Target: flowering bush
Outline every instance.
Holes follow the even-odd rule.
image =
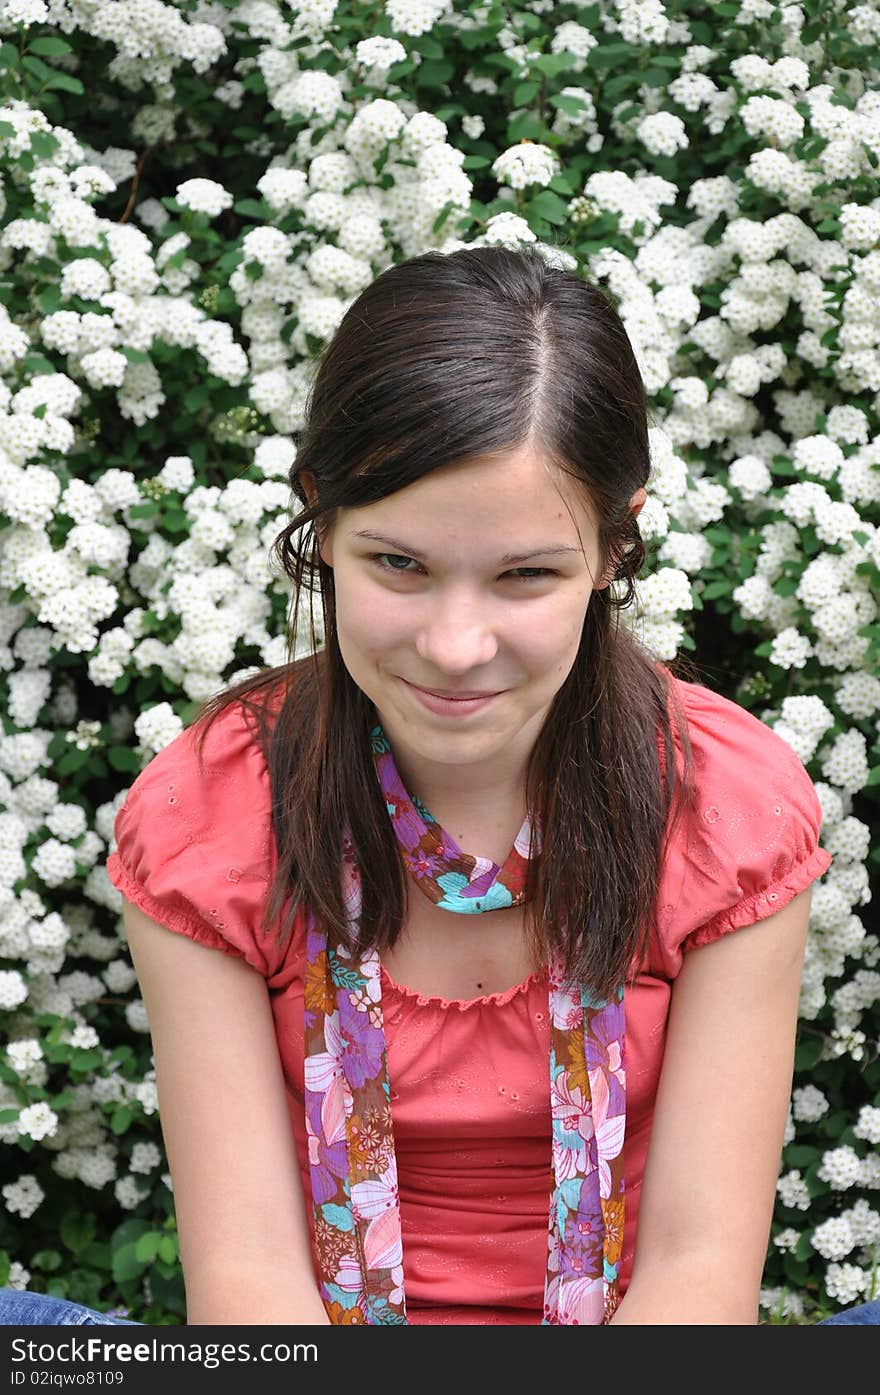
[[[653,406],[652,483],[639,522],[653,556],[630,621],[662,660],[692,649],[708,682],[754,711],[792,745],[815,778],[833,867],[814,890],[792,1100],[762,1298],[768,1313],[810,1317],[872,1296],[880,1234],[880,945],[859,914],[870,903],[880,770],[880,528],[880,4],[875,0],[731,0],[708,7],[684,0],[463,3],[450,0],[0,0],[0,690],[0,999],[7,1045],[0,1056],[0,1135],[5,1143],[0,1282],[130,1309],[141,1321],[180,1322],[185,1314],[170,1182],[161,1145],[147,1020],[121,931],[121,898],[105,874],[116,812],[135,773],[191,720],[198,703],[246,671],[282,662],[289,595],[266,555],[291,502],[286,480],[316,358],[353,298],[389,264],[432,247],[531,242],[610,289],[629,329]]]

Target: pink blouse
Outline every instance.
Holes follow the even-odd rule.
[[[505,992],[465,1001],[426,997],[393,982],[383,968],[383,1002],[399,1186],[408,1318],[412,1324],[538,1324],[541,1318],[551,1173],[549,1093],[546,1076],[549,1040],[547,979],[541,972]],[[625,1293],[632,1272],[640,1193],[664,1048],[671,989],[686,952],[773,914],[829,868],[832,856],[818,844],[822,810],[811,779],[789,745],[753,715],[709,689],[671,677],[685,705],[695,762],[698,799],[675,833],[664,868],[648,960],[635,986],[626,990],[627,1112],[625,1144],[626,1220],[620,1291]],[[205,776],[200,776],[189,727],[151,760],[134,782],[115,820],[116,849],[107,860],[108,875],[121,894],[167,928],[246,961],[267,980],[305,1196],[310,1196],[303,1093],[303,1006],[304,930],[294,934],[283,951],[259,927],[260,909],[276,864],[268,771],[258,744],[237,703],[216,720],[205,742]]]

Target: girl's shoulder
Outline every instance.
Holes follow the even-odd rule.
[[[209,724],[199,721],[184,729],[148,761],[127,792],[113,822],[115,844],[106,862],[107,875],[120,894],[161,924],[210,946],[243,957],[267,977],[274,971],[277,952],[271,938],[260,931],[261,912],[275,864],[270,777],[252,715],[237,701],[232,701]]]
[[[703,685],[669,675],[687,725],[693,761],[691,797],[672,829],[664,860],[657,916],[658,946],[664,972],[672,978],[680,971],[683,952],[775,914],[831,865],[831,855],[818,844],[823,814],[817,791],[799,756],[783,737],[753,713]],[[674,719],[673,732],[678,768],[682,769],[680,736]]]

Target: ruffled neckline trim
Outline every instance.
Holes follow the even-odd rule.
[[[526,993],[540,981],[547,982],[547,970],[543,969],[535,971],[522,982],[504,991],[466,1000],[454,999],[448,1000],[440,996],[426,995],[395,982],[384,966],[380,964],[380,975],[383,993],[388,990],[402,998],[416,1002],[418,1006],[429,1007],[462,1012],[481,1007],[499,1007]]]

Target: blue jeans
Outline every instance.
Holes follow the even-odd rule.
[[[22,1289],[0,1288],[0,1325],[142,1325],[125,1318],[111,1316],[107,1314],[67,1300]]]
[[[0,1325],[143,1325],[127,1319],[115,1317],[66,1300],[29,1291],[0,1288]],[[841,1311],[817,1325],[845,1324],[860,1325],[880,1325],[880,1299]]]

